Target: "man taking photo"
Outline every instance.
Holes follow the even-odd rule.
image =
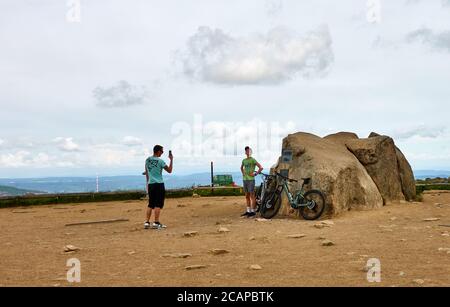
[[[155,145],[153,149],[153,156],[148,157],[145,162],[145,175],[146,175],[149,200],[146,216],[146,220],[144,224],[144,228],[147,229],[151,227],[155,229],[162,229],[166,228],[166,225],[161,224],[159,220],[161,210],[164,206],[165,196],[165,188],[162,173],[163,168],[167,173],[172,173],[173,165],[173,157],[171,151],[169,151],[169,157],[170,163],[168,167],[160,157],[164,152],[163,147],[159,145]],[[150,221],[153,209],[155,214],[154,222],[151,226]]]

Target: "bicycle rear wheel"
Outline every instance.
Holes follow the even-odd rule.
[[[264,199],[260,207],[260,213],[263,218],[270,219],[277,215],[278,212],[281,206],[281,194],[275,191],[276,192],[267,192],[267,193],[264,197]]]
[[[261,184],[258,188],[256,192],[256,198],[255,196],[256,204],[256,212],[259,212],[261,208],[262,194],[263,184]]]
[[[305,193],[304,197],[309,206],[301,206],[299,209],[300,213],[306,221],[307,220],[314,220],[319,218],[322,214],[325,208],[325,198],[322,192],[318,190],[311,190],[306,193]]]

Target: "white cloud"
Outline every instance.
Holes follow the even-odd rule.
[[[45,153],[41,153],[33,154],[27,151],[18,151],[14,153],[9,153],[0,155],[0,167],[11,168],[23,167],[28,166],[32,166],[36,168],[40,168],[44,167],[49,166],[50,161],[50,157]]]
[[[425,27],[421,28],[409,33],[406,38],[408,42],[412,43],[415,42],[419,42],[430,47],[430,48],[441,51],[445,51],[450,52],[450,31],[445,31],[437,32]]]
[[[395,139],[400,140],[404,140],[416,137],[426,138],[430,138],[432,139],[437,138],[443,135],[446,131],[446,127],[442,126],[435,126],[433,127],[424,125],[420,125],[416,127],[399,130],[393,133],[392,136]]]
[[[283,1],[281,0],[266,0],[265,2],[265,6],[266,12],[268,16],[273,17],[277,15],[282,11],[283,7]]]
[[[6,142],[2,139],[0,139],[0,147]]]
[[[143,142],[140,138],[132,136],[125,136],[122,141],[122,144],[128,146],[138,146],[143,144]]]
[[[213,29],[204,26],[199,28],[195,34],[189,38],[186,50],[181,53],[181,58],[184,74],[193,79],[220,84],[238,85],[253,84],[278,84],[294,78],[298,75],[309,77],[325,75],[334,59],[331,46],[332,42],[331,36],[327,27],[323,26],[303,37],[294,31],[283,27],[274,28],[265,34],[255,34],[245,37],[234,37],[225,33],[220,29]]]
[[[73,140],[74,139],[70,137],[68,138],[58,137],[53,140],[58,144],[58,148],[63,151],[70,152],[78,151],[80,150],[79,145],[74,142]]]
[[[96,105],[99,107],[109,108],[120,107],[126,107],[136,105],[144,104],[149,96],[147,89],[143,86],[139,87],[131,85],[128,81],[120,80],[117,85],[107,88],[100,87],[96,87],[93,91],[93,95],[96,100]]]

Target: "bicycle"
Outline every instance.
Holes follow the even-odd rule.
[[[256,199],[257,210],[263,218],[271,219],[277,214],[281,206],[281,195],[283,191],[286,193],[291,208],[298,210],[304,219],[309,220],[314,220],[319,218],[322,214],[325,208],[325,195],[319,190],[310,190],[305,192],[304,186],[310,184],[311,178],[302,178],[303,182],[301,189],[294,194],[291,193],[287,182],[298,182],[298,180],[291,179],[276,172],[275,175],[269,175],[261,173],[264,178],[257,192]]]

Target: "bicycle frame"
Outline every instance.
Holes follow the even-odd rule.
[[[302,187],[295,195],[291,193],[287,180],[286,180],[282,178],[282,184],[277,184],[277,188],[276,189],[277,193],[281,194],[284,191],[288,199],[289,205],[290,203],[291,208],[296,209],[300,207],[307,206],[309,205],[308,202],[303,203],[304,197],[304,185],[303,183]],[[262,174],[266,177],[262,184],[261,198],[260,198],[263,203],[264,195],[268,187],[268,178],[269,176],[265,174]]]

